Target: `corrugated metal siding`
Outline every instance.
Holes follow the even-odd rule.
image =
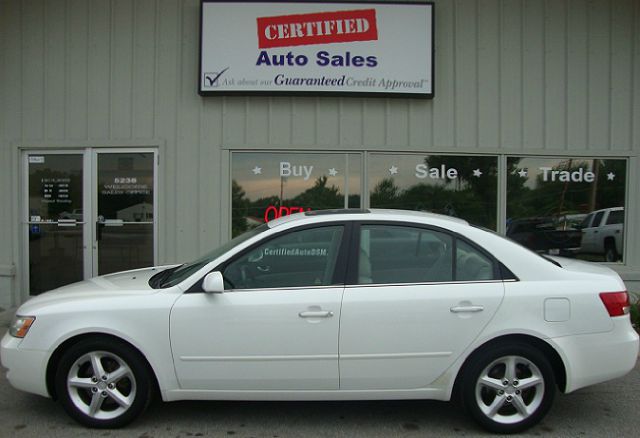
[[[375,98],[251,97],[203,98],[197,95],[199,4],[198,0],[66,0],[0,0],[0,185],[1,224],[15,223],[18,212],[14,145],[119,142],[161,140],[161,147],[160,254],[161,262],[190,258],[226,237],[226,222],[218,220],[226,209],[225,148],[366,149],[442,151],[543,151],[604,154],[639,150],[640,135],[640,2],[632,0],[476,0],[436,1],[436,79],[434,100],[416,100]],[[17,239],[10,227],[0,226],[0,246],[0,265],[15,262]]]

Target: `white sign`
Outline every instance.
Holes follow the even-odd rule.
[[[414,97],[433,97],[433,3],[388,3],[230,2],[202,1],[202,12],[199,94],[204,95],[229,94],[354,94],[407,96]]]

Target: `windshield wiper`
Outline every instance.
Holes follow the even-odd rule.
[[[183,265],[179,265],[172,268],[169,268],[158,273],[153,276],[149,279],[149,284],[152,288],[157,289],[162,287],[162,285],[168,276]]]

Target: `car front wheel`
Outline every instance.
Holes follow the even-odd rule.
[[[555,395],[556,386],[553,370],[545,356],[539,351],[525,344],[511,344],[513,345],[495,346],[475,356],[466,371],[462,388],[464,404],[476,420],[489,431],[497,433],[513,433],[522,431],[538,423],[548,411]]]
[[[64,353],[58,366],[55,378],[56,390],[61,403],[68,414],[77,421],[85,426],[97,428],[117,428],[128,424],[146,408],[151,396],[151,385],[145,361],[138,352],[122,342],[109,339],[87,339],[76,344]]]

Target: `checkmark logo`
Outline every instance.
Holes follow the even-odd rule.
[[[218,79],[230,68],[228,67],[219,72],[205,73],[205,74],[204,78],[207,86],[210,87],[215,87],[219,86]]]

